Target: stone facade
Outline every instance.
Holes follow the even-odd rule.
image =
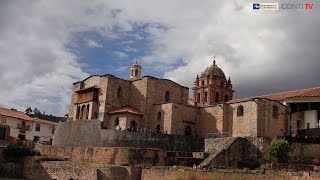
[[[271,138],[284,135],[287,130],[286,114],[286,107],[280,103],[276,101],[269,101],[271,100],[256,98],[258,99],[253,99],[249,101],[231,104],[231,106],[233,109],[233,126],[232,135],[235,137],[244,137],[248,136],[253,137],[271,137]]]
[[[133,129],[146,129],[169,134],[186,135],[198,135],[205,137],[211,135],[215,136],[252,137],[275,137],[280,136],[289,131],[287,113],[287,108],[279,102],[263,98],[253,98],[240,101],[230,101],[233,97],[234,92],[230,78],[227,80],[223,71],[214,62],[212,66],[208,67],[201,75],[197,77],[193,88],[194,102],[189,103],[189,88],[180,85],[170,80],[146,76],[141,77],[141,65],[135,64],[131,67],[130,78],[127,80],[118,78],[110,74],[102,75],[94,75],[87,78],[82,81],[74,83],[69,116],[69,120],[75,121],[79,119],[100,119],[103,128],[122,130],[133,127]],[[241,107],[242,115],[238,114],[240,112],[239,107]]]

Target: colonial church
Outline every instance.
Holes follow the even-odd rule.
[[[205,69],[202,73],[195,78],[193,90],[193,101],[189,100],[189,88],[167,79],[163,79],[149,76],[145,76],[141,77],[142,67],[136,63],[132,65],[129,79],[122,79],[109,74],[103,75],[93,75],[81,81],[74,83],[68,120],[87,119],[100,119],[103,128],[125,130],[128,126],[137,129],[151,129],[163,133],[183,135],[197,135],[205,137],[211,136],[216,137],[226,136],[233,137],[243,137],[247,136],[256,137],[275,137],[295,133],[300,129],[313,128],[319,127],[318,119],[319,115],[320,87],[242,99],[233,100],[233,95],[234,91],[230,77],[227,79],[224,73],[214,60],[213,64]]]

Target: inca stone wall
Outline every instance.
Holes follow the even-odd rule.
[[[165,134],[132,132],[124,131],[119,131],[107,129],[101,129],[99,120],[79,120],[73,121],[63,122],[59,123],[54,137],[53,144],[55,146],[85,146],[108,147],[133,147],[156,148],[161,149],[169,151],[185,151],[187,152],[202,151],[204,146],[204,142],[203,138],[194,136],[189,136],[171,135]]]

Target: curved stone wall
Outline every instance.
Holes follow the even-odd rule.
[[[204,139],[200,137],[190,136],[172,135],[164,134],[133,132],[112,130],[106,129],[101,129],[99,120],[76,120],[78,121],[59,122],[53,141],[53,146],[76,146],[81,147],[85,146],[106,147],[125,147],[148,148],[155,148],[162,149],[168,151],[200,152],[204,150]]]

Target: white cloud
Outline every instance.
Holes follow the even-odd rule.
[[[99,48],[103,48],[103,45],[102,45],[91,39],[85,39],[86,42],[89,47]]]
[[[118,51],[115,51],[114,53],[117,58],[118,56],[118,59],[122,60],[128,58],[128,55],[126,53]]]
[[[319,74],[319,37],[316,31],[320,28],[319,14],[316,10],[310,13],[289,11],[267,12],[251,10],[252,3],[244,0],[230,1],[207,0],[200,1],[154,1],[144,0],[136,1],[126,0],[66,1],[61,0],[53,1],[1,1],[0,10],[0,78],[1,82],[0,91],[0,101],[3,105],[23,110],[30,105],[50,113],[55,113],[62,115],[68,112],[68,108],[72,83],[87,76],[79,62],[79,58],[66,47],[73,44],[73,35],[82,32],[95,32],[107,39],[121,39],[123,33],[130,33],[136,25],[145,25],[146,37],[136,34],[132,34],[136,39],[147,38],[149,51],[145,56],[140,58],[146,69],[164,71],[164,77],[169,78],[190,87],[193,83],[195,76],[212,63],[212,58],[216,55],[217,63],[233,81],[237,92],[241,95],[248,95],[256,89],[264,92],[274,90],[278,88],[291,88],[315,85],[320,83],[316,78]],[[135,47],[126,47],[133,43],[131,38],[123,41],[124,49],[115,53],[118,57],[125,58],[139,50]],[[89,47],[104,48],[93,39],[83,37]],[[288,82],[291,78],[300,80]],[[304,27],[309,27],[307,32]],[[182,65],[175,69],[178,64]]]

